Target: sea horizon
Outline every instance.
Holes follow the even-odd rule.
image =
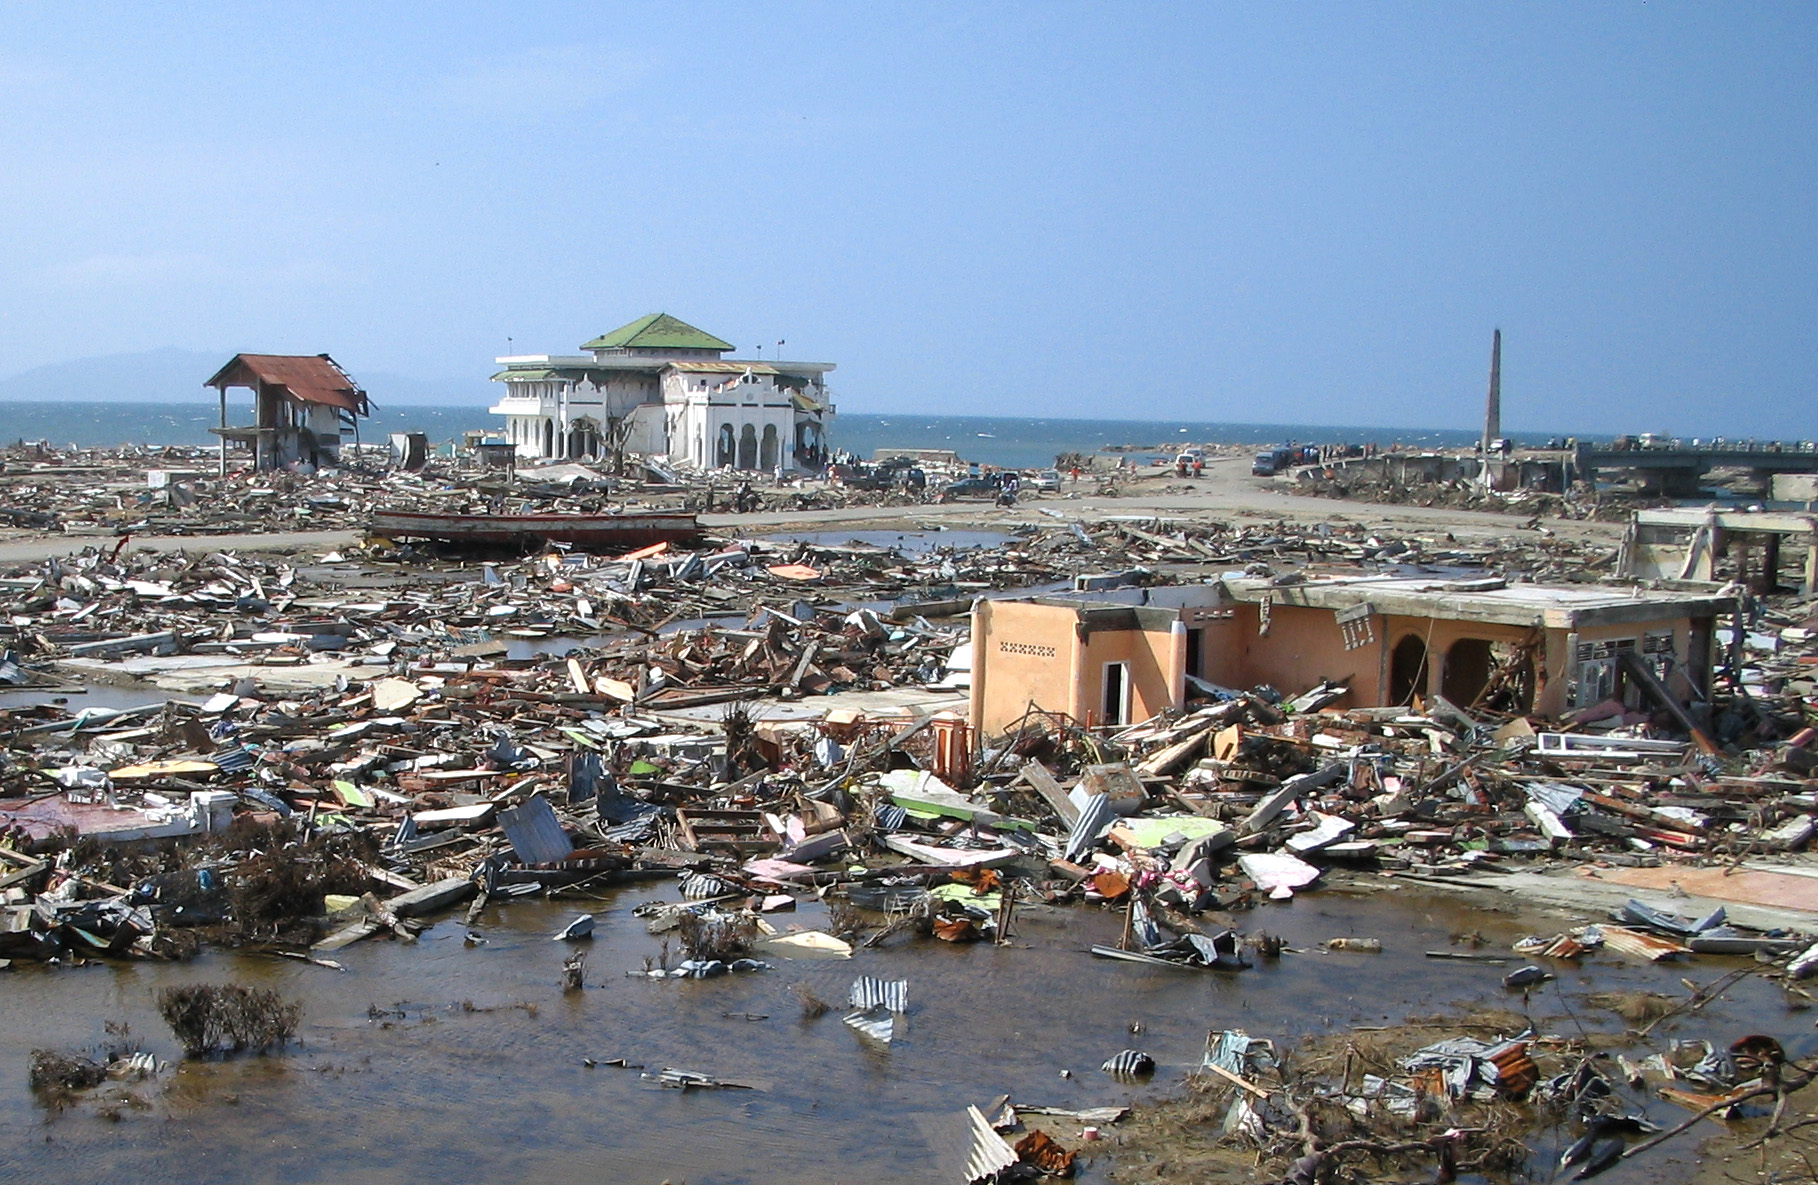
[[[1355,443],[1427,448],[1467,448],[1480,438],[1479,431],[1458,429],[1203,421],[1199,420],[1089,419],[1049,416],[961,416],[908,413],[841,413],[833,423],[831,446],[867,459],[879,448],[949,449],[968,461],[1015,467],[1047,467],[1064,452],[1094,453],[1126,445],[1148,454],[1164,453],[1184,444],[1267,445],[1283,443]],[[101,447],[213,446],[218,442],[207,430],[219,424],[218,404],[126,401],[106,405],[107,415],[97,414],[103,405],[0,400],[0,443],[43,440],[54,446]],[[480,405],[397,404],[379,407],[359,426],[362,441],[377,442],[394,432],[423,431],[435,447],[458,441],[466,431],[502,432],[502,421]],[[1518,444],[1537,444],[1571,434],[1511,431],[1505,433]],[[251,403],[230,399],[230,423],[244,423]],[[1607,434],[1580,434],[1582,440],[1608,439]]]

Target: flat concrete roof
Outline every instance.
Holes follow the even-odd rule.
[[[1763,532],[1785,534],[1805,534],[1818,530],[1818,516],[1789,512],[1734,510],[1687,507],[1635,511],[1635,523],[1639,526],[1674,527],[1690,531],[1696,530],[1708,521],[1729,532]]]
[[[1583,626],[1637,623],[1683,616],[1708,616],[1732,610],[1734,598],[1666,591],[1622,589],[1596,585],[1548,585],[1516,582],[1499,588],[1485,588],[1483,580],[1447,580],[1395,576],[1315,577],[1298,583],[1275,585],[1265,578],[1229,577],[1220,582],[1230,599],[1257,604],[1267,595],[1276,604],[1339,610],[1367,603],[1375,613],[1525,626],[1570,629]]]

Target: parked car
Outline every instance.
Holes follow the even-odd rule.
[[[1045,493],[1058,493],[1062,487],[1062,477],[1059,471],[1055,469],[1046,469],[1036,473],[1027,480],[1028,487],[1033,490]]]
[[[1273,476],[1283,471],[1292,463],[1293,450],[1285,447],[1278,447],[1257,453],[1253,459],[1252,474],[1256,476]]]
[[[982,476],[968,477],[948,484],[943,490],[943,494],[948,498],[991,496],[996,496],[1001,486],[1001,476],[994,474]]]
[[[885,490],[894,488],[898,481],[898,469],[875,467],[861,464],[839,464],[829,467],[828,473],[829,481],[855,490]]]

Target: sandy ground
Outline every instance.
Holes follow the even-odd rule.
[[[1069,520],[1094,521],[1128,515],[1155,515],[1187,519],[1280,520],[1302,526],[1323,522],[1361,523],[1386,532],[1451,533],[1462,542],[1519,534],[1526,520],[1519,516],[1448,508],[1354,503],[1295,494],[1290,479],[1250,477],[1248,457],[1215,458],[1199,480],[1147,473],[1127,483],[1117,496],[1030,495],[1006,511],[981,498],[942,505],[855,507],[827,510],[702,515],[701,524],[711,532],[749,536],[788,530],[903,530],[923,524],[1001,529],[1021,523],[1055,523],[1055,513]],[[136,550],[326,550],[353,545],[360,537],[354,530],[191,536],[133,536],[129,546]],[[93,546],[113,547],[115,536],[10,532],[0,539],[0,564],[28,562]],[[1620,524],[1550,519],[1540,524],[1561,536],[1616,544],[1623,530]]]

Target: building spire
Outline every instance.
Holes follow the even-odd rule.
[[[1482,450],[1487,458],[1492,449],[1492,442],[1502,437],[1500,406],[1500,370],[1501,334],[1499,328],[1494,331],[1492,353],[1482,444]]]

